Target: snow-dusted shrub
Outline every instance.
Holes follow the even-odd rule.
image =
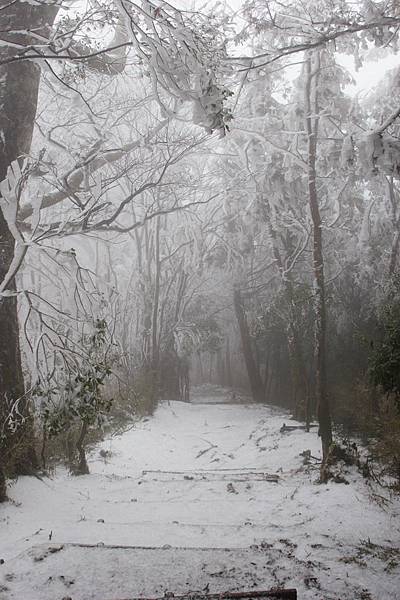
[[[49,374],[45,379],[39,378],[33,390],[33,396],[39,403],[39,414],[45,437],[52,438],[77,426],[81,426],[81,434],[77,444],[77,448],[81,456],[81,462],[85,463],[83,445],[88,428],[92,426],[101,427],[111,407],[112,400],[102,394],[102,389],[107,379],[111,374],[111,361],[109,354],[111,341],[105,319],[98,318],[92,323],[92,332],[82,336],[80,342],[81,353],[67,369],[65,365],[55,372]]]
[[[375,346],[371,359],[370,372],[372,383],[377,386],[380,386],[385,394],[394,396],[400,412],[400,282],[398,278],[395,278],[391,286],[389,293],[388,298],[381,311],[381,316],[382,338]]]

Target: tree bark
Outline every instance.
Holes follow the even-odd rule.
[[[87,463],[84,443],[88,429],[88,425],[86,421],[83,421],[79,437],[77,441],[76,446],[78,453],[78,464],[75,470],[75,475],[82,475],[89,474],[89,469]]]
[[[3,468],[0,468],[0,503],[6,501],[7,497],[7,491],[6,480],[4,470]]]
[[[304,419],[306,411],[305,406],[307,401],[306,388],[307,390],[305,368],[301,340],[301,336],[295,312],[295,293],[290,273],[285,272],[284,263],[278,244],[277,235],[271,221],[271,208],[264,204],[263,216],[266,223],[269,236],[272,242],[272,251],[279,271],[289,307],[289,321],[286,330],[286,334],[290,365],[292,375],[294,406],[295,417]],[[267,371],[266,371],[264,385],[265,390],[267,386]],[[266,394],[266,398],[270,397]]]
[[[261,377],[254,355],[251,343],[251,339],[246,316],[244,308],[243,301],[239,288],[235,287],[233,295],[233,299],[235,314],[238,322],[242,347],[244,357],[252,395],[254,402],[264,402],[263,385]]]
[[[293,408],[295,419],[307,422],[308,416],[308,387],[307,376],[302,348],[300,340],[300,333],[297,326],[296,317],[293,315],[291,316],[287,332],[289,359],[291,368],[293,387]],[[288,300],[292,303],[293,299],[292,297]]]
[[[388,272],[389,278],[393,277],[396,271],[400,244],[400,218],[398,211],[398,195],[395,191],[394,181],[393,176],[387,180],[388,193],[390,202],[392,209],[392,222],[394,231],[393,234]]]
[[[318,103],[318,76],[320,68],[320,62],[319,51],[308,55],[306,60],[305,111],[306,127],[308,142],[308,192],[309,206],[313,228],[313,247],[312,251],[313,261],[314,293],[315,325],[315,374],[317,409],[319,425],[319,434],[322,442],[323,462],[326,460],[332,440],[332,430],[329,400],[327,392],[326,365],[326,304],[324,270],[322,224],[319,207],[316,183],[316,163],[319,114]]]
[[[161,271],[160,248],[160,229],[161,225],[160,221],[160,217],[157,217],[155,224],[155,252],[154,261],[155,265],[154,286],[152,317],[152,352],[151,371],[152,381],[150,382],[151,392],[151,412],[155,411],[159,397],[159,384],[160,353],[158,331],[159,310],[160,298]]]
[[[24,395],[24,384],[19,343],[19,329],[17,309],[17,296],[0,297],[0,499],[4,496],[4,489],[5,471],[20,474],[29,473],[38,465],[33,447],[33,427],[28,412],[28,405]],[[30,152],[35,117],[36,113],[40,78],[40,67],[31,61],[8,63],[0,68],[0,182],[6,178],[8,168],[12,162],[18,160]],[[36,35],[47,37],[59,7],[16,2],[3,9],[1,13],[3,28],[11,33],[3,33],[4,45],[0,47],[0,61],[7,59],[15,54],[15,44],[27,46],[37,41],[28,31],[34,31]],[[3,281],[14,257],[15,241],[2,212],[0,212],[0,282]],[[15,431],[9,427],[9,416],[18,400],[19,425]],[[16,290],[15,278],[7,288],[12,292]]]
[[[230,341],[228,336],[226,340],[225,361],[225,376],[226,378],[225,383],[228,387],[232,387],[233,383],[232,373],[231,362]]]
[[[185,358],[179,359],[179,380],[180,400],[185,402],[189,402],[190,398],[190,366],[188,358],[184,357]]]

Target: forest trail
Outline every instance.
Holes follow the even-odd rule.
[[[380,506],[371,500],[371,491],[354,467],[349,468],[345,474],[349,484],[316,485],[318,466],[304,465],[301,454],[305,449],[318,458],[320,444],[315,430],[309,433],[299,430],[281,434],[280,428],[290,417],[281,410],[259,405],[214,403],[217,398],[196,396],[196,403],[163,402],[153,417],[142,421],[132,429],[108,439],[93,450],[89,462],[91,475],[75,478],[59,468],[52,479],[21,478],[9,491],[13,502],[0,507],[0,589],[0,600],[61,600],[64,596],[77,600],[107,600],[140,596],[163,595],[166,590],[176,594],[207,588],[210,592],[237,589],[268,589],[275,586],[297,587],[301,599],[384,600],[400,598],[400,503],[396,501]],[[279,476],[277,481],[266,480],[265,474]]]

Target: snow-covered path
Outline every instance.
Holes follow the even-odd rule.
[[[370,491],[356,471],[352,470],[345,474],[351,485],[336,484],[316,485],[317,470],[305,468],[300,453],[308,448],[313,456],[319,456],[319,441],[315,432],[294,431],[283,435],[278,431],[288,416],[271,408],[256,405],[162,403],[153,418],[143,421],[130,431],[106,441],[92,453],[89,463],[91,474],[80,478],[69,477],[62,468],[50,479],[21,478],[11,489],[10,495],[14,502],[0,507],[0,582],[0,600],[57,600],[69,595],[73,600],[104,599],[160,594],[167,590],[180,593],[209,585],[210,591],[254,587],[265,589],[279,585],[298,588],[300,599],[400,599],[400,505],[398,501],[381,508],[370,500]],[[264,480],[264,473],[279,475],[278,482]],[[100,456],[100,449],[108,450],[106,459]],[[128,545],[130,549],[107,547]]]

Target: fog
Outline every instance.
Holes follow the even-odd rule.
[[[399,275],[400,227],[400,93],[398,59],[400,12],[396,2],[260,1],[213,2],[4,0],[0,5],[0,523],[0,599],[156,597],[240,592],[250,599],[253,587],[265,598],[395,599],[399,580],[400,386],[400,298]]]

